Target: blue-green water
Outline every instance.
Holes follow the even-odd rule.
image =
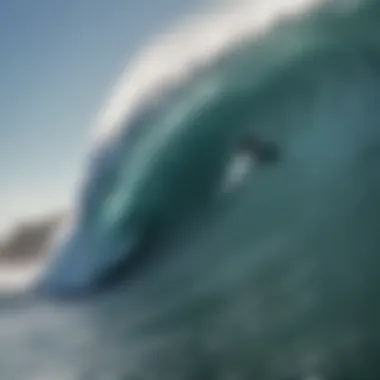
[[[379,380],[380,320],[379,284],[380,216],[380,121],[378,113],[380,94],[380,2],[367,0],[355,8],[351,2],[334,2],[330,8],[281,23],[241,44],[236,43],[213,64],[195,73],[157,103],[141,109],[95,151],[90,172],[79,198],[77,217],[67,238],[58,244],[55,255],[32,295],[3,300],[0,307],[1,379],[133,379],[180,380],[184,379],[333,380]]]

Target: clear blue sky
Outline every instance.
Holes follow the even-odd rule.
[[[25,215],[42,214],[49,210],[54,210],[65,204],[70,194],[83,156],[86,139],[93,120],[112,84],[123,69],[128,59],[136,49],[170,21],[202,1],[185,0],[0,0],[0,181],[0,234],[6,226]]]

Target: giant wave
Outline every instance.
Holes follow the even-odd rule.
[[[146,379],[217,379],[320,380],[379,379],[380,373],[377,356],[380,349],[379,265],[380,179],[378,174],[380,134],[378,108],[380,93],[380,4],[377,0],[349,1],[270,1],[232,5],[214,16],[210,14],[181,33],[175,31],[141,54],[134,69],[130,67],[103,114],[75,206],[75,217],[66,234],[60,238],[35,290],[38,297],[50,296],[41,313],[47,316],[51,299],[58,299],[59,320],[49,319],[49,343],[32,333],[42,352],[49,353],[54,369],[64,368],[70,377]],[[60,296],[86,295],[66,309]],[[190,28],[200,26],[199,34]]]

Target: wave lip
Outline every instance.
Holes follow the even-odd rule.
[[[143,49],[128,66],[115,87],[100,114],[96,123],[97,127],[93,136],[95,147],[111,137],[121,129],[128,129],[130,120],[148,104],[155,103],[161,99],[163,93],[179,84],[191,76],[193,72],[211,63],[247,38],[254,39],[264,34],[281,19],[306,13],[312,8],[323,4],[327,0],[257,0],[255,1],[241,1],[229,3],[206,11],[202,11],[201,15],[190,17],[160,36],[150,45]]]

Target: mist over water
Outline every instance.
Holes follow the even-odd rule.
[[[0,294],[5,294],[9,292],[16,292],[22,289],[27,289],[30,285],[38,272],[38,268],[34,267],[30,267],[22,268],[24,267],[17,268],[2,266],[0,269]]]

